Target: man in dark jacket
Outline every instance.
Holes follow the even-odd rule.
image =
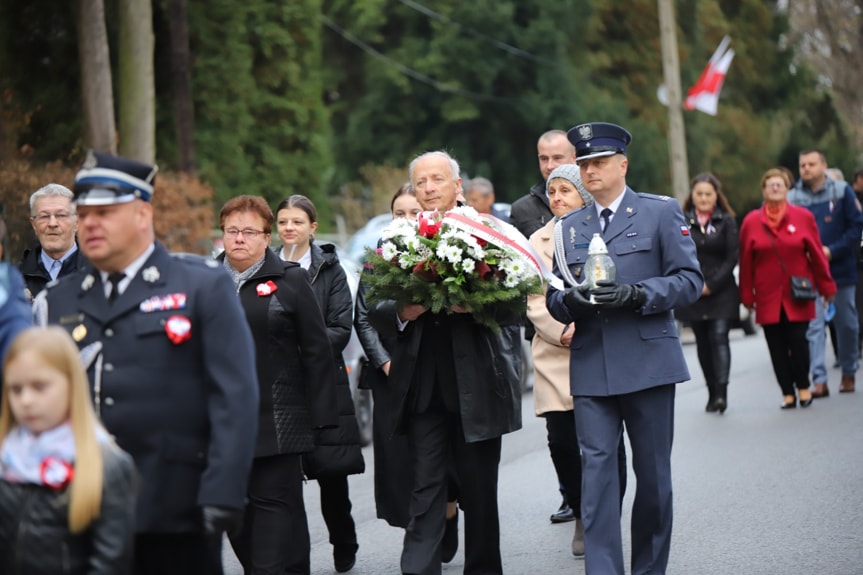
[[[224,532],[237,532],[242,518],[258,425],[259,393],[252,336],[229,275],[215,261],[189,255],[173,256],[155,240],[151,199],[157,167],[92,151],[76,176],[75,197],[82,248],[92,267],[52,283],[35,299],[34,312],[40,323],[58,324],[68,330],[84,355],[95,354],[89,374],[95,406],[106,429],[134,460],[141,477],[138,499],[134,565],[135,575],[221,574],[221,540]]]
[[[72,202],[73,196],[72,192],[64,186],[53,183],[41,188],[32,194],[29,201],[31,223],[38,240],[38,245],[24,251],[19,268],[25,279],[28,294],[31,300],[51,281],[75,272],[86,266],[86,259],[79,250],[76,242],[77,224],[77,216]]]
[[[448,462],[452,462],[460,482],[459,500],[465,512],[465,573],[502,574],[497,496],[498,470],[501,451],[501,435],[521,428],[521,405],[517,373],[508,358],[517,352],[504,332],[496,334],[459,309],[436,314],[419,304],[398,305],[394,300],[375,303],[369,310],[369,320],[382,336],[398,336],[397,344],[392,353],[389,380],[395,387],[395,412],[400,431],[407,433],[411,452],[414,481],[410,507],[411,518],[405,534],[401,564],[402,574],[440,575],[448,487],[447,474]],[[429,152],[418,157],[409,165],[410,178],[420,204],[426,210],[446,211],[456,206],[456,197],[462,186],[457,162],[444,152]]]
[[[515,201],[511,208],[510,221],[527,239],[537,230],[545,225],[553,216],[546,193],[546,182],[551,172],[560,165],[575,163],[575,149],[567,138],[566,132],[557,129],[548,131],[541,135],[537,143],[538,157],[542,180],[531,187],[529,193]]]

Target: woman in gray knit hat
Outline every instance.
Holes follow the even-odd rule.
[[[544,295],[533,295],[528,298],[527,315],[537,331],[531,343],[534,366],[534,398],[536,415],[545,418],[551,458],[568,503],[574,512],[576,519],[571,548],[572,555],[584,556],[584,528],[581,518],[581,487],[582,477],[581,462],[574,420],[573,404],[570,389],[570,344],[575,328],[574,324],[565,325],[552,318],[547,309]],[[553,255],[553,231],[556,220],[574,210],[594,204],[594,199],[582,184],[579,167],[574,164],[564,164],[552,171],[547,179],[546,190],[551,210],[555,218],[530,236],[530,244],[551,269]],[[622,501],[626,483],[626,456],[622,436],[619,448],[619,470]]]

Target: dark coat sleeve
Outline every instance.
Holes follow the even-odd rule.
[[[244,508],[247,491],[247,484],[256,442],[259,404],[259,387],[256,374],[254,345],[251,332],[229,276],[221,270],[213,270],[212,277],[198,282],[200,308],[194,311],[200,316],[201,332],[204,336],[203,351],[203,364],[208,384],[208,408],[211,434],[207,459],[207,466],[201,478],[198,499],[199,506],[212,505],[240,509]]]
[[[305,391],[312,423],[314,428],[333,427],[338,424],[336,389],[337,373],[333,358],[333,353],[330,343],[330,331],[325,324],[322,314],[307,274],[299,266],[286,269],[285,281],[292,288],[289,293],[296,299],[291,307],[296,311],[296,318],[298,345],[304,372],[309,375],[305,379]]]
[[[135,528],[135,515],[137,488],[137,477],[134,464],[130,456],[115,446],[106,446],[102,448],[104,467],[104,479],[99,518],[89,527],[91,547],[87,571],[88,575],[119,575],[131,572],[132,553]]]
[[[328,338],[334,354],[341,354],[349,342],[351,334],[353,309],[352,304],[352,298],[346,276],[342,267],[337,262],[327,268],[327,291],[323,296],[323,300],[319,302],[324,315]]]
[[[377,331],[372,326],[369,320],[368,313],[368,307],[365,298],[366,287],[361,278],[358,289],[355,305],[354,322],[354,326],[363,349],[371,364],[374,368],[379,368],[391,359],[390,355],[384,346]]]

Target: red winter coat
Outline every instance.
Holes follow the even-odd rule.
[[[829,265],[823,253],[821,241],[814,217],[809,210],[788,204],[786,213],[777,230],[768,229],[763,207],[750,213],[745,217],[740,230],[739,286],[741,303],[748,308],[754,306],[756,313],[756,322],[761,325],[775,324],[780,322],[780,309],[784,309],[789,321],[795,322],[808,321],[815,317],[815,301],[800,301],[792,299],[790,291],[790,276],[804,276],[813,281],[821,296],[833,296],[838,290],[830,274]],[[777,249],[786,266],[784,270],[777,253]]]

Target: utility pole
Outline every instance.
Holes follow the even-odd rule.
[[[682,94],[679,69],[678,50],[676,35],[676,24],[673,5],[673,0],[658,0],[658,9],[664,78],[664,83],[667,88],[669,123],[668,133],[670,164],[674,196],[682,203],[688,197],[689,188],[688,161],[687,157],[682,108]]]

